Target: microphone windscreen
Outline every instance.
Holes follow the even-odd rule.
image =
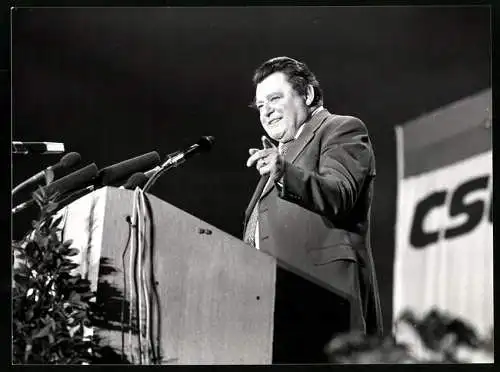
[[[200,150],[205,151],[209,151],[214,144],[215,142],[215,137],[211,136],[204,136],[202,137],[201,137],[197,144],[200,146]]]
[[[160,157],[156,150],[121,162],[102,169],[99,173],[99,182],[105,186],[110,185],[136,172],[142,172],[147,170],[160,164]]]
[[[45,187],[44,188],[48,195],[52,194],[57,191],[61,194],[63,194],[69,191],[87,186],[91,184],[93,180],[98,174],[98,169],[95,163],[86,166],[61,178]]]
[[[70,153],[64,155],[59,162],[60,166],[63,168],[71,168],[77,165],[81,162],[81,155],[78,153],[74,152],[70,152]]]
[[[124,186],[125,189],[133,190],[137,187],[141,187],[145,185],[148,180],[148,178],[145,174],[141,172],[137,172],[132,175],[123,186]]]

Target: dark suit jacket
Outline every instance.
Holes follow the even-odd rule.
[[[375,170],[375,159],[366,126],[356,117],[331,114],[325,109],[316,114],[307,122],[300,136],[287,151],[282,186],[272,184],[263,190],[269,176],[262,176],[245,213],[245,227],[254,206],[260,195],[259,212],[259,249],[276,257],[281,264],[306,276],[349,300],[351,304],[351,328],[362,329],[371,333],[375,331],[381,332],[382,327],[378,294],[368,236],[370,208]],[[366,324],[366,318],[374,319],[374,324]]]

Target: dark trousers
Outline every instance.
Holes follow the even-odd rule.
[[[337,334],[352,330],[352,302],[295,274],[278,267],[276,282],[273,351],[273,363],[327,363],[328,359],[324,351],[326,344]],[[347,265],[345,270],[352,270]],[[356,302],[353,306],[360,306]]]

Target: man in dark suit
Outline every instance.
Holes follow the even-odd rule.
[[[263,149],[249,149],[248,167],[256,166],[261,178],[245,213],[244,240],[255,247],[276,257],[284,264],[294,268],[319,284],[336,293],[348,302],[348,330],[358,330],[368,333],[382,333],[382,324],[378,293],[369,239],[370,210],[375,172],[375,158],[367,130],[363,122],[355,117],[332,114],[323,107],[323,94],[317,79],[305,64],[287,57],[277,57],[264,62],[256,71],[253,78],[255,89],[255,105],[263,128],[271,139],[279,143],[276,147],[265,135],[262,139]]]

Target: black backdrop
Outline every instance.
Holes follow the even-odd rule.
[[[392,315],[392,289],[396,188],[396,154],[394,126],[490,86],[490,11],[488,7],[290,7],[240,8],[17,8],[12,13],[12,48],[13,140],[64,142],[67,150],[80,152],[85,164],[93,162],[102,167],[157,149],[162,156],[196,142],[201,135],[214,135],[217,142],[212,152],[193,159],[162,177],[151,190],[155,195],[237,237],[241,236],[243,212],[258,178],[255,170],[245,168],[248,148],[258,146],[262,131],[256,113],[247,107],[253,96],[251,77],[254,67],[272,56],[285,55],[305,61],[317,75],[325,93],[325,106],[333,112],[358,116],[367,124],[375,149],[378,172],[373,210],[372,241],[382,301],[385,328],[389,331]],[[59,160],[58,155],[44,156],[13,156],[13,185]],[[14,217],[14,237],[25,232],[36,210],[30,209]],[[14,205],[30,196],[25,192],[13,200]]]

